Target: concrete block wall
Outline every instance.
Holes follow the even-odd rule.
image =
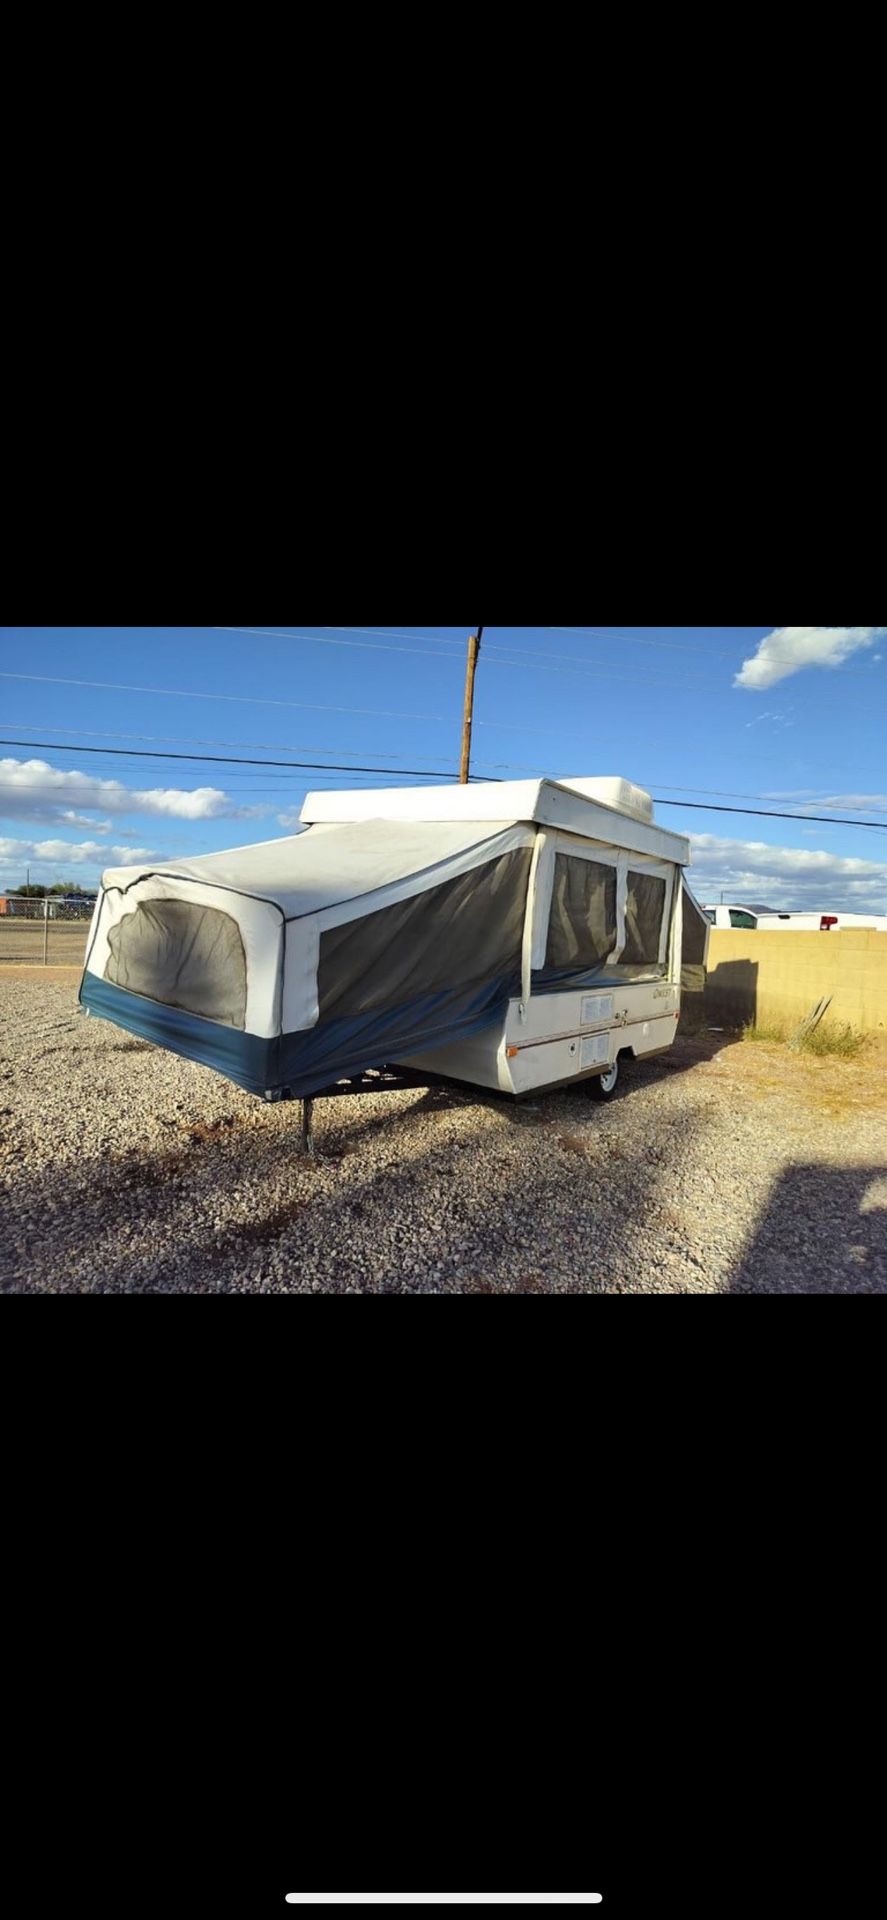
[[[727,1026],[750,1022],[799,1023],[824,996],[832,995],[832,1005],[826,1017],[829,1023],[848,1024],[861,1031],[887,1031],[887,934],[862,930],[834,932],[791,932],[719,931],[711,932],[705,1005],[708,1016]]]

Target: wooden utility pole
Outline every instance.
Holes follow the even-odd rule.
[[[467,665],[460,779],[461,784],[469,784],[475,678],[484,630],[484,626],[479,626],[476,633],[470,636],[468,646],[468,661]]]

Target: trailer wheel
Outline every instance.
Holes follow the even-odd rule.
[[[597,1100],[606,1102],[612,1099],[617,1091],[620,1071],[620,1063],[618,1058],[603,1074],[596,1076],[587,1083],[590,1096]]]

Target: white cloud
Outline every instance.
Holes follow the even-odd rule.
[[[5,886],[21,884],[27,865],[33,870],[44,868],[59,869],[63,876],[69,867],[84,866],[93,868],[97,877],[108,866],[139,865],[160,860],[166,857],[152,849],[122,845],[109,846],[105,843],[92,841],[74,842],[60,839],[28,840],[0,838],[0,872]],[[32,872],[32,877],[45,880],[46,875]]]
[[[790,800],[802,811],[817,811],[821,809],[887,810],[887,794],[841,793],[806,789],[784,792],[767,792],[763,797],[769,800]]]
[[[68,825],[83,827],[95,832],[104,834],[111,831],[112,820],[100,821],[88,815],[81,815],[70,809],[64,809],[58,813],[58,819]]]
[[[102,815],[117,816],[135,814],[191,820],[257,817],[268,810],[260,807],[238,807],[224,790],[206,786],[191,791],[173,788],[133,789],[116,780],[106,780],[71,769],[61,769],[39,759],[24,761],[13,758],[0,759],[0,817],[84,825],[96,832],[106,832],[110,823],[84,817],[85,810],[96,809]]]
[[[773,847],[764,843],[723,839],[710,835],[692,835],[691,885],[701,898],[712,899],[722,890],[735,901],[765,901],[780,910],[802,909],[887,912],[887,845],[883,862],[846,857],[822,849]]]
[[[130,792],[127,811],[193,820],[220,818],[250,818],[266,812],[266,808],[250,807],[236,807],[224,791],[209,787],[203,787],[195,790],[159,789]]]
[[[761,642],[755,655],[746,660],[734,683],[738,687],[763,691],[805,668],[814,666],[837,668],[854,652],[868,647],[887,635],[887,627],[782,627],[774,630]]]

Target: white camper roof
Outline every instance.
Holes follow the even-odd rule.
[[[123,891],[151,872],[166,880],[182,880],[272,902],[281,908],[287,919],[314,914],[406,881],[463,857],[470,867],[472,851],[508,834],[515,823],[509,820],[454,823],[395,822],[372,817],[363,821],[315,826],[311,831],[270,842],[184,860],[105,871],[103,887]]]
[[[573,781],[551,779],[357,791],[320,791],[307,794],[300,817],[306,825],[356,823],[372,820],[405,823],[490,823],[490,831],[507,823],[546,825],[609,845],[687,866],[691,858],[687,837],[671,833],[653,823],[653,804],[643,791],[622,780],[584,779]]]

